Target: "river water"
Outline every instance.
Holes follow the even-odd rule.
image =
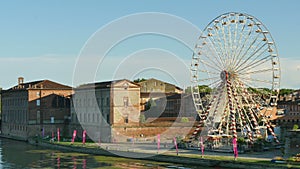
[[[121,168],[132,169],[139,168],[143,169],[150,168],[155,168],[159,169],[164,168],[179,168],[183,169],[190,168],[201,168],[198,166],[187,166],[178,164],[166,163],[162,163],[150,161],[121,158],[111,157],[78,153],[70,152],[65,152],[56,150],[46,149],[28,144],[28,143],[6,139],[0,138],[0,168],[24,169],[25,168],[54,168],[58,169],[62,168],[81,169],[91,169],[96,168],[111,169],[109,168],[116,169]]]

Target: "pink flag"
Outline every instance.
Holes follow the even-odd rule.
[[[57,128],[57,135],[58,143],[60,140],[60,130],[61,129]]]
[[[157,137],[157,149],[159,152],[160,146],[160,134],[158,134]]]
[[[76,137],[77,131],[75,129],[73,132],[72,141],[72,145],[74,142]]]
[[[83,161],[83,167],[81,168],[86,169],[87,166],[87,162],[85,158]]]
[[[173,141],[174,139],[174,144],[176,149],[176,153],[178,156],[178,148],[176,138],[174,136]]]
[[[234,158],[236,159],[238,156],[237,141],[237,138],[233,138],[233,144]]]
[[[82,142],[84,146],[86,139],[86,130],[84,130],[83,133],[83,139]]]

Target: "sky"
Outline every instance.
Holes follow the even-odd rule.
[[[5,89],[11,87],[17,83],[17,78],[21,76],[25,78],[25,82],[43,79],[48,79],[71,86],[75,86],[93,81],[100,81],[124,78],[132,80],[142,77],[150,78],[152,77],[174,83],[183,88],[189,84],[189,65],[191,61],[192,51],[188,46],[197,40],[197,31],[203,30],[209,22],[221,14],[233,11],[245,13],[255,16],[269,29],[276,43],[280,59],[281,69],[281,88],[289,88],[300,89],[300,59],[298,49],[300,45],[300,13],[299,9],[300,1],[296,0],[283,1],[263,0],[242,1],[238,0],[208,0],[174,1],[151,0],[147,1],[133,0],[124,1],[120,0],[102,1],[93,0],[85,1],[58,0],[46,1],[31,0],[25,1],[0,1],[0,86]],[[190,37],[186,45],[179,39],[164,36],[164,34],[137,34],[128,38],[118,40],[118,32],[123,32],[125,28],[129,31],[143,27],[147,21],[144,13],[158,13],[167,18],[157,16],[154,22],[165,26],[163,31],[177,34],[180,38]],[[105,57],[101,58],[97,64],[86,55],[86,51],[93,47],[100,50],[114,39],[116,39],[115,43],[106,50]],[[91,42],[95,37],[102,39],[96,45]],[[188,24],[189,27],[177,26],[178,22]],[[147,25],[147,32],[156,26]],[[105,33],[106,28],[110,28],[109,33]],[[143,16],[140,18],[133,18],[136,16]],[[132,18],[134,24],[130,26]],[[118,26],[121,21],[124,25]]]

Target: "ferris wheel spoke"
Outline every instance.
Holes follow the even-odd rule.
[[[242,66],[244,67],[241,67],[241,70],[246,68],[247,67],[257,64],[255,63],[258,62],[261,60],[268,59],[269,56],[270,58],[270,55],[268,55],[264,57],[262,55],[267,53],[265,52],[269,49],[265,49],[265,50],[260,52],[250,63],[246,63]],[[259,57],[263,57],[261,58]],[[258,59],[260,58],[260,60]]]
[[[231,62],[232,64],[235,60],[236,59],[235,54],[237,50],[238,47],[237,42],[238,28],[239,28],[238,25],[239,27],[238,21],[239,23],[238,16],[235,17],[235,23],[236,21],[235,25],[234,38],[233,44],[234,44],[232,47],[232,54],[231,52],[232,58]]]
[[[240,77],[240,79],[241,79],[254,82],[260,82],[270,84],[272,84],[272,81],[266,80],[257,79],[244,77]]]
[[[217,71],[221,72],[221,69],[218,69],[210,64],[202,60],[199,60],[200,62],[213,69]]]
[[[228,57],[229,56],[228,49],[227,41],[226,36],[225,29],[223,25],[221,29],[222,31],[223,37],[224,47],[225,53],[225,57]],[[227,59],[227,62],[225,64],[226,67],[228,67],[228,63],[229,64]],[[222,24],[224,24],[223,22]]]
[[[273,59],[270,57],[272,55],[267,55],[269,56],[263,57],[263,58],[252,63],[243,67],[244,68],[240,68],[240,69],[236,71],[238,72],[242,71],[246,71],[250,69],[253,69],[259,66],[260,66],[265,63]]]
[[[242,60],[244,58],[238,56],[241,56],[241,52],[245,50],[247,47],[247,45],[252,33],[253,26],[251,26],[251,27],[248,31],[247,33],[246,31],[247,35],[246,34],[245,38],[241,39],[243,40],[243,42],[240,49],[239,48],[239,52],[236,53],[238,54],[234,57],[238,57],[237,58],[233,65],[235,66],[239,64]],[[239,33],[242,34],[243,34],[243,32]],[[242,36],[244,37],[245,36],[241,35]]]
[[[223,68],[220,69],[224,69],[224,64],[225,65],[224,61],[221,56],[223,54],[219,53],[221,52],[221,48],[217,45],[216,46],[215,40],[212,36],[208,39],[212,39],[209,41],[211,42],[213,47],[214,47],[214,51],[217,53],[215,54],[219,57],[214,56],[216,55],[210,55],[212,56],[216,59],[220,66],[222,66]]]
[[[209,74],[218,75],[221,73],[219,73],[206,70],[203,70],[201,69],[197,71],[205,73]]]
[[[262,69],[254,71],[253,71],[248,72],[250,71],[246,72],[248,71],[244,72],[246,71],[241,71],[241,72],[237,74],[242,75],[256,74],[268,72],[273,72],[273,68],[269,68],[271,69]]]
[[[252,54],[251,55],[247,57],[247,55],[252,47],[253,47],[254,44],[257,40],[259,36],[259,33],[255,38],[252,43],[248,45],[248,47],[241,56],[240,58],[239,64],[235,65],[235,66],[237,69],[242,65],[246,63],[254,54],[255,56],[255,53],[257,53],[265,44],[261,46],[261,48],[260,48],[256,51],[252,52],[254,53]],[[244,59],[245,59],[241,64],[240,61]],[[244,58],[248,57],[247,58],[247,59]]]
[[[210,86],[221,85],[222,81],[219,79],[215,81],[207,85]]]
[[[237,65],[236,69],[238,70],[241,66],[246,65],[248,61],[260,51],[260,53],[252,60],[253,61],[248,64],[251,64],[256,60],[263,54],[268,50],[267,48],[262,51],[260,50],[267,44],[262,45],[259,49],[258,49],[255,51],[249,56],[248,57],[244,62],[239,65]]]
[[[215,47],[216,45],[216,49],[218,52],[219,50],[221,54],[219,56],[224,68],[225,68],[226,63],[224,58],[223,60],[221,56],[226,56],[226,52],[222,49],[224,48],[222,44],[222,41],[219,34],[219,31],[216,30],[219,29],[218,26],[215,25],[214,27],[216,28],[212,30],[214,30],[214,33],[212,33],[212,36],[216,35],[217,39],[217,43],[214,43]]]
[[[238,21],[241,23],[239,24],[243,24],[242,28],[239,32],[241,33],[238,34],[237,32],[238,37],[239,37],[238,41],[236,45],[237,46],[235,50],[233,55],[235,59],[233,60],[236,60],[238,55],[237,54],[237,50],[238,52],[241,45],[242,47],[242,41],[245,42],[242,40],[244,36],[244,33],[243,33],[246,26],[245,21],[246,20],[242,19]],[[232,64],[235,65],[235,64],[236,63]]]
[[[227,30],[228,34],[227,32],[228,38],[227,37],[228,41],[228,47],[229,45],[228,53],[229,61],[231,64],[232,56],[232,46],[233,48],[232,43],[232,38],[231,29],[231,25],[232,25],[230,20],[228,19],[230,18],[227,18],[228,26],[227,25]]]
[[[203,82],[211,80],[218,79],[220,77],[216,76],[218,77],[213,77],[201,79],[196,80],[199,82]]]
[[[217,57],[216,57],[214,53],[210,54],[212,55],[207,54],[203,54],[209,61],[221,70],[222,70],[222,67],[221,69],[222,65],[219,61]],[[209,56],[213,56],[218,63],[217,63],[211,58],[207,56]],[[210,51],[214,50],[209,47],[211,50],[208,51]],[[203,55],[201,53],[198,55]],[[219,56],[218,53],[217,55]],[[211,46],[210,44],[209,46]]]

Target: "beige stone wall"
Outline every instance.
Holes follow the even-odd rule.
[[[140,111],[140,87],[132,83],[125,80],[114,84],[112,89],[111,90],[112,96],[111,101],[112,99],[112,103],[113,113],[112,111],[113,117],[113,125],[120,125],[124,124],[129,125],[136,123],[139,123]]]
[[[149,79],[145,81],[139,83],[141,87],[141,92],[149,93],[152,92],[161,92],[165,93],[166,84],[164,82],[154,79]]]
[[[157,138],[157,134],[161,134],[161,142],[167,142],[171,141],[175,137],[184,137],[188,134],[192,132],[192,131],[191,127],[187,126],[172,126],[166,127],[160,126],[156,126],[150,127],[152,126],[146,127],[124,127],[118,126],[120,127],[114,127],[112,131],[112,138],[116,140],[114,141],[121,142],[125,142],[129,140],[127,139],[133,138],[137,139],[141,141],[153,141]]]

